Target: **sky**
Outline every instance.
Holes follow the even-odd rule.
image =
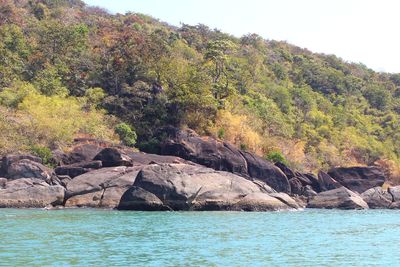
[[[129,11],[148,15],[177,26],[183,23],[193,25],[201,23],[238,37],[250,33],[255,33],[267,39],[285,41],[318,53],[334,54],[350,62],[362,63],[375,70],[387,72],[400,72],[400,36],[399,32],[400,22],[400,1],[396,0],[111,0],[84,0],[87,4],[102,7],[113,13],[125,13]]]

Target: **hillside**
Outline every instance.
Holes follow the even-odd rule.
[[[115,142],[119,139],[124,143],[146,151],[152,151],[157,140],[152,137],[158,128],[168,125],[191,128],[202,134],[216,137],[275,161],[286,161],[292,166],[306,171],[337,166],[380,164],[391,171],[394,177],[400,165],[400,74],[377,73],[361,64],[349,63],[333,55],[317,54],[284,42],[265,40],[259,36],[251,34],[238,38],[203,25],[174,27],[148,16],[132,13],[112,15],[100,8],[87,6],[79,0],[14,0],[0,0],[0,154],[22,150],[28,150],[44,155],[50,150],[66,147],[76,136],[89,136]]]

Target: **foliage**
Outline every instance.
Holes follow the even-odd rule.
[[[390,162],[391,169],[399,169],[400,153],[400,74],[377,73],[360,64],[348,63],[336,56],[317,54],[286,43],[263,39],[254,33],[237,38],[200,24],[192,26],[184,24],[178,29],[148,16],[132,13],[112,15],[99,8],[89,7],[79,0],[7,1],[0,6],[0,130],[0,153],[17,150],[29,150],[33,145],[52,148],[69,143],[76,134],[84,133],[111,140],[115,139],[114,130],[118,131],[122,142],[132,146],[135,139],[138,147],[156,148],[158,141],[152,137],[158,128],[168,125],[192,128],[202,134],[209,134],[261,155],[279,156],[270,153],[278,151],[291,164],[303,169],[312,170],[340,165],[371,164],[378,162]],[[127,127],[115,127],[117,120],[134,129],[131,133]]]
[[[30,147],[30,151],[35,155],[41,158],[43,163],[43,164],[47,165],[51,167],[55,167],[53,166],[52,157],[53,157],[52,152],[48,147],[38,146],[39,145],[34,145]]]
[[[265,159],[272,161],[274,163],[275,163],[279,162],[284,164],[288,164],[287,160],[285,158],[282,154],[281,152],[277,151],[270,151],[265,157]]]
[[[117,125],[116,124],[115,131],[119,136],[124,145],[130,146],[134,146],[136,143],[137,136],[135,132],[130,126],[125,123],[121,123]]]

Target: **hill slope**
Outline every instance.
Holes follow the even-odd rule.
[[[135,129],[139,148],[152,150],[152,135],[159,126],[172,125],[192,128],[201,133],[215,136],[274,160],[288,160],[291,165],[308,170],[337,165],[368,164],[377,163],[396,168],[400,157],[399,120],[400,74],[377,73],[361,64],[350,64],[332,55],[316,54],[286,43],[267,40],[253,34],[237,38],[202,25],[174,27],[147,16],[132,13],[112,15],[99,8],[87,6],[79,0],[36,0],[0,0],[0,128],[0,153],[39,146],[53,149],[65,145],[78,133],[113,140],[117,138],[113,130],[118,123],[125,122]]]

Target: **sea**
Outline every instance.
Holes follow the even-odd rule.
[[[329,210],[307,209],[299,211],[264,212],[148,212],[82,209],[45,210],[39,209],[0,209],[0,266],[169,266],[400,266],[400,211],[392,210]]]

